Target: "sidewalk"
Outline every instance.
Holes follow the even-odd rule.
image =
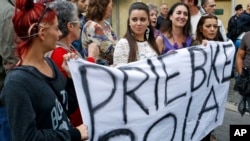
[[[233,89],[235,83],[235,79],[233,77],[231,80],[229,89],[227,102],[226,107],[227,109],[233,111],[238,112],[238,108],[237,106],[239,98],[239,94],[235,91]]]

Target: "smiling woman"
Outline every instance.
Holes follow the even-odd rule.
[[[174,50],[183,48],[188,47],[190,46],[192,41],[191,34],[191,25],[190,20],[191,16],[190,15],[189,8],[185,3],[179,2],[177,3],[175,3],[170,9],[168,13],[168,15],[160,30],[163,34],[162,35],[157,37],[156,41],[158,45],[158,46],[161,50],[161,53],[164,54]]]

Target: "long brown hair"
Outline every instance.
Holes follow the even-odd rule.
[[[203,35],[203,33],[201,31],[203,27],[204,23],[205,25],[205,20],[208,19],[215,19],[217,22],[217,17],[215,15],[209,14],[205,14],[204,16],[203,14],[199,21],[197,25],[196,36],[196,41],[200,42],[201,44],[202,40],[206,39]],[[217,33],[214,39],[214,41],[220,41],[219,38],[219,29],[218,27]]]
[[[165,32],[169,33],[170,37],[172,37],[172,33],[171,35],[173,29],[172,28],[172,21],[170,20],[170,16],[173,15],[173,14],[175,10],[178,6],[182,6],[186,7],[186,8],[188,11],[188,19],[184,27],[183,28],[183,35],[187,37],[188,36],[190,36],[192,26],[191,28],[191,17],[189,8],[187,4],[180,2],[178,2],[176,3],[172,6],[171,7],[168,12],[168,14],[166,19],[167,20],[163,22],[160,28],[160,30],[163,34]]]
[[[127,22],[127,30],[125,35],[124,36],[128,41],[130,50],[129,53],[128,62],[132,62],[137,61],[137,57],[138,48],[136,40],[132,34],[133,34],[131,29],[129,25],[129,21],[131,12],[134,10],[143,10],[147,13],[149,21],[150,21],[149,9],[147,5],[145,3],[141,2],[136,2],[132,4],[129,9],[129,16]],[[150,24],[148,27],[150,31],[149,32],[148,42],[158,55],[160,55],[160,52],[155,41],[154,32],[154,30]],[[146,39],[146,34],[145,32],[144,38]]]

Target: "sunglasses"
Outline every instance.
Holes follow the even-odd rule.
[[[49,4],[55,0],[40,0],[39,3],[43,3],[45,7],[43,11],[42,12],[41,16],[40,16],[36,25],[36,32],[38,32],[39,28],[38,28],[45,15],[47,12],[47,11],[51,11],[54,9],[50,8]]]

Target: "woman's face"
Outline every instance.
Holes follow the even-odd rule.
[[[80,32],[81,32],[80,28],[80,24],[81,22],[77,16],[76,15],[74,19],[77,19],[73,21],[71,21],[72,27],[71,32],[72,30],[72,34],[74,38],[72,39],[76,40],[80,38]]]
[[[177,6],[173,12],[172,16],[171,14],[170,17],[171,22],[172,20],[172,25],[178,27],[184,27],[186,24],[188,20],[188,10],[185,6],[181,5]]]
[[[104,18],[105,19],[109,19],[111,17],[112,13],[112,4],[113,6],[112,0],[110,0],[109,4],[108,4]]]
[[[44,43],[45,46],[49,48],[48,50],[52,50],[56,47],[56,43],[59,39],[59,38],[62,34],[58,27],[58,22],[57,17],[53,20],[52,24],[49,25],[48,28],[43,28],[45,29],[41,32],[44,32],[44,36],[46,41]]]
[[[215,36],[216,37],[218,30],[218,25],[217,20],[213,18],[208,18],[210,19],[205,19],[204,24],[203,23],[201,30],[200,28],[202,35],[203,33],[204,38],[208,39],[209,40],[214,40]]]
[[[154,27],[156,26],[157,18],[157,13],[158,15],[157,11],[153,10],[150,10],[150,18],[151,26]]]
[[[149,24],[149,18],[146,12],[147,11],[142,10],[134,9],[136,10],[132,10],[129,17],[129,25],[131,29],[134,34],[134,36],[137,36],[144,37],[144,34]]]

